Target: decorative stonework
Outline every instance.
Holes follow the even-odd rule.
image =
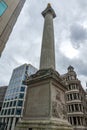
[[[61,93],[57,90],[56,89],[57,94],[56,95],[56,100],[57,100],[61,101],[60,94]]]
[[[67,111],[66,113],[66,107],[64,103],[62,102],[61,95],[62,94],[61,91],[60,91],[58,89],[54,90],[56,91],[55,95],[56,93],[54,101],[52,103],[52,116],[55,117],[63,119],[66,119],[66,115]]]
[[[61,103],[60,105],[58,102],[54,101],[52,103],[52,113],[53,117],[61,118],[62,119],[66,119],[66,109],[65,105]]]
[[[52,113],[53,117],[55,117],[60,118],[60,114],[58,108],[57,102],[53,101],[55,102],[52,102]]]

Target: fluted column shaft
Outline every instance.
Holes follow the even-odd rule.
[[[48,9],[44,17],[45,18],[44,27],[43,33],[42,44],[41,54],[40,61],[40,69],[46,69],[50,68],[55,69],[55,56],[54,41],[54,34],[53,19],[53,15]]]

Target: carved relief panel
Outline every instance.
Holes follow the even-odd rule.
[[[66,108],[63,96],[61,96],[65,93],[63,93],[55,87],[56,88],[52,88],[56,90],[53,90],[53,95],[52,108],[52,116],[57,118],[66,119],[66,115],[67,111],[66,113]]]

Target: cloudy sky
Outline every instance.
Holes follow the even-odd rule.
[[[85,82],[86,84],[87,80],[87,31],[87,0],[36,0],[26,0],[26,2],[19,17],[11,35],[9,39],[5,49],[0,60],[0,86],[3,85],[8,85],[12,72],[14,68],[21,65],[25,63],[29,63],[38,68],[39,68],[39,64],[41,47],[42,36],[44,20],[41,14],[42,11],[46,8],[47,4],[48,3],[52,3],[51,4],[55,11],[57,16],[54,20],[55,40],[56,66],[56,70],[61,74],[63,74],[67,72],[67,66],[72,65],[75,69],[78,75],[78,77],[82,82],[83,87],[86,88]]]

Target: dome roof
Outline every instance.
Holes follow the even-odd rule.
[[[73,71],[74,69],[74,67],[70,65],[67,69],[69,70],[67,71]]]

